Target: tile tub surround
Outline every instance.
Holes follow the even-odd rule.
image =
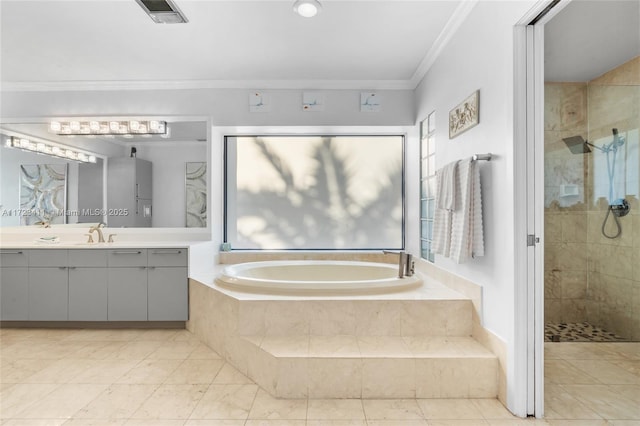
[[[473,397],[494,398],[498,395],[498,360],[492,353],[471,337],[473,330],[473,304],[468,298],[436,282],[427,282],[420,291],[357,297],[319,297],[269,296],[235,292],[202,283],[192,279],[190,283],[191,313],[187,328],[218,352],[230,363],[274,396],[281,398],[435,398]]]

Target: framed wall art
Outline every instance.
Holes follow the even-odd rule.
[[[207,162],[187,162],[185,172],[186,194],[186,227],[207,227]]]
[[[33,164],[33,165],[20,165],[20,208],[23,213],[21,219],[21,225],[33,225],[39,223],[59,224],[66,223],[67,181],[67,164]]]
[[[479,123],[479,90],[477,90],[453,109],[449,113],[449,139],[452,139],[475,126]]]

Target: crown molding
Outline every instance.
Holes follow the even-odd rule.
[[[475,6],[480,0],[463,0],[458,6],[452,15],[419,65],[410,80],[413,90],[418,86],[452,37],[457,31]]]
[[[194,80],[190,81],[80,81],[58,82],[3,82],[0,87],[1,92],[44,92],[67,91],[116,91],[139,90],[160,90],[245,89],[255,90],[256,88],[280,90],[295,89],[355,90],[411,90],[415,88],[410,80]]]

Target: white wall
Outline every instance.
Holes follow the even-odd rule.
[[[0,110],[5,118],[63,116],[107,116],[144,115],[201,116],[210,117],[214,126],[288,126],[311,125],[323,126],[346,125],[412,125],[414,121],[413,92],[409,90],[378,90],[382,103],[382,112],[360,112],[360,90],[321,90],[325,95],[325,111],[302,111],[302,90],[276,90],[264,91],[271,96],[271,111],[266,113],[249,113],[249,95],[253,90],[233,89],[204,89],[199,90],[164,90],[148,91],[126,90],[122,91],[30,92],[2,92],[0,99]]]
[[[514,183],[514,140],[513,117],[514,95],[513,81],[514,69],[514,26],[534,5],[536,1],[479,1],[458,31],[452,38],[416,90],[417,120],[423,120],[431,111],[436,110],[436,168],[440,167],[452,161],[468,157],[476,153],[494,153],[492,162],[480,162],[484,220],[485,256],[459,265],[447,258],[436,256],[435,265],[483,286],[483,325],[506,342],[509,355],[508,366],[508,402],[511,407],[513,398],[514,310]],[[478,88],[480,92],[480,124],[450,141],[448,137],[448,112]]]

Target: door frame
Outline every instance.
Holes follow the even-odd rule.
[[[514,202],[515,224],[515,295],[514,378],[517,391],[513,402],[514,414],[521,416],[534,416],[540,418],[544,416],[544,26],[572,0],[544,0],[539,2],[514,26],[514,175],[515,187]]]

